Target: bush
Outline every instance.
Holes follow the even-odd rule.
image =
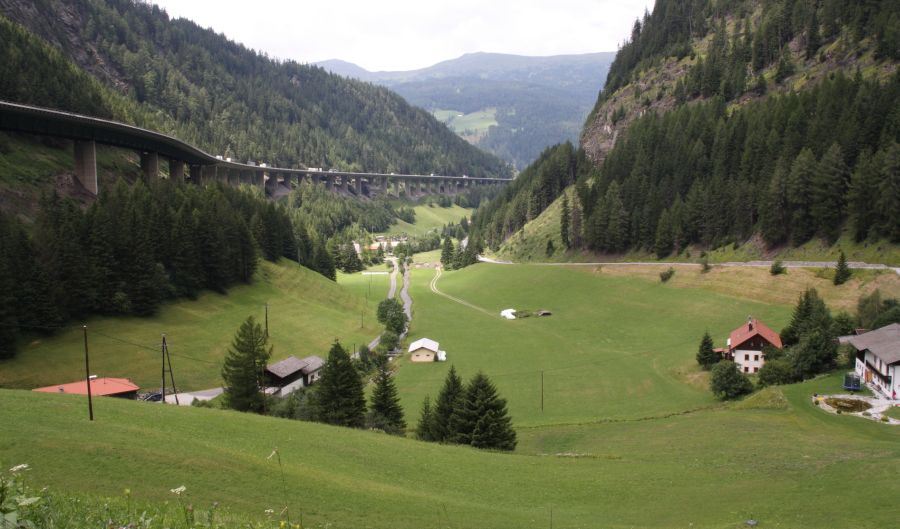
[[[760,386],[763,387],[774,385],[788,384],[796,381],[797,377],[795,370],[789,361],[781,358],[771,360],[767,359],[766,363],[762,367],[759,372],[759,377],[758,381]]]
[[[711,268],[709,264],[708,259],[705,255],[701,260],[700,262],[701,266],[701,273],[705,273],[709,272]]]
[[[710,382],[710,388],[714,395],[722,400],[727,400],[734,399],[752,392],[753,386],[749,378],[739,371],[738,367],[735,363],[725,360],[720,362],[713,367]]]
[[[782,260],[775,260],[772,264],[770,268],[770,274],[774,276],[778,275],[785,274],[787,270],[783,265]]]
[[[661,282],[665,283],[669,280],[674,276],[675,272],[674,268],[670,267],[666,271],[659,273]]]

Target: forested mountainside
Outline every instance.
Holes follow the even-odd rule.
[[[596,100],[599,88],[605,78],[615,52],[537,57],[492,53],[472,53],[425,68],[411,71],[370,72],[353,64],[336,60],[317,63],[332,72],[389,87],[414,104],[430,111],[468,141],[496,155],[522,169],[535,160],[548,145],[566,141],[577,141],[584,121]]]
[[[156,6],[133,0],[0,0],[0,99],[65,109],[124,121],[169,133],[215,154],[224,154],[239,160],[256,160],[284,166],[317,166],[368,171],[510,176],[511,172],[504,162],[467,144],[423,110],[412,107],[399,96],[386,89],[332,75],[322,69],[289,61],[276,61],[184,19],[172,19]]]
[[[900,203],[900,80],[898,72],[898,3],[889,1],[860,3],[774,0],[727,2],[658,0],[652,14],[635,24],[631,41],[625,44],[613,64],[608,80],[582,136],[583,157],[592,167],[578,167],[577,199],[569,207],[568,229],[569,246],[605,252],[645,249],[663,257],[695,243],[710,247],[746,240],[758,233],[766,245],[799,244],[817,236],[831,242],[845,229],[858,240],[884,238],[900,242],[896,211]],[[485,227],[485,241],[492,246],[539,214],[559,193],[558,178],[536,163],[534,176],[516,185],[519,191],[476,215],[475,225]]]

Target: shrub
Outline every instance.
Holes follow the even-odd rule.
[[[738,370],[738,366],[733,362],[725,360],[720,362],[713,367],[710,382],[710,389],[719,399],[724,400],[736,399],[753,391],[753,386],[749,378]]]
[[[772,264],[770,268],[770,274],[774,276],[784,274],[786,273],[786,269],[783,265],[782,260],[775,260]]]
[[[674,268],[670,267],[665,271],[660,273],[660,280],[664,283],[671,279],[674,276],[675,272]]]
[[[763,387],[774,385],[788,384],[797,380],[797,375],[792,365],[787,359],[779,358],[769,360],[769,358],[759,371],[759,377],[758,381],[760,386]]]
[[[701,266],[701,273],[705,273],[709,272],[711,268],[708,261],[708,257],[704,256],[701,260],[700,262]]]

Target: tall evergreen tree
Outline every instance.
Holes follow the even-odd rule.
[[[787,184],[788,201],[792,211],[791,226],[792,239],[795,244],[805,242],[813,235],[816,230],[812,215],[812,183],[817,170],[817,164],[811,149],[804,148],[793,162]]]
[[[569,237],[570,223],[570,211],[568,199],[568,196],[564,194],[562,202],[562,209],[560,219],[560,230],[561,240],[565,248],[567,249],[571,246]]]
[[[375,378],[375,387],[372,394],[370,406],[370,425],[391,434],[402,435],[406,427],[404,416],[392,375],[386,363],[382,363],[377,370]]]
[[[242,324],[235,336],[224,362],[222,373],[225,392],[225,402],[228,407],[240,411],[260,412],[264,411],[266,397],[263,392],[265,384],[264,377],[266,365],[272,353],[272,348],[267,346],[268,340],[261,326],[250,316]]]
[[[315,399],[315,416],[317,421],[340,426],[361,428],[365,423],[366,404],[364,394],[363,383],[348,354],[338,341],[334,341],[322,371],[322,375],[317,384]]]
[[[722,359],[720,354],[716,353],[713,346],[713,341],[708,331],[707,330],[702,338],[696,358],[698,363],[702,366],[704,370],[709,370]]]
[[[416,430],[416,438],[423,441],[436,441],[438,440],[435,435],[435,414],[430,402],[430,398],[426,396],[423,403],[418,424]]]
[[[450,237],[445,237],[442,248],[440,259],[440,261],[445,269],[452,269],[455,255],[454,250],[454,246]]]
[[[459,406],[463,395],[464,389],[462,381],[456,372],[455,367],[451,365],[443,386],[433,410],[434,414],[434,426],[433,435],[435,440],[439,442],[452,442],[451,418],[455,409]]]
[[[839,233],[843,216],[845,190],[847,183],[847,171],[841,148],[838,144],[834,143],[823,156],[810,182],[810,192],[811,199],[810,212],[811,220],[821,233],[830,240],[834,241]]]
[[[495,387],[485,375],[479,372],[468,384],[463,396],[451,417],[450,425],[451,433],[450,441],[460,444],[466,444],[483,449],[514,450],[516,445],[516,434],[511,425],[506,406],[506,401],[498,396]]]
[[[831,313],[814,288],[808,288],[801,296],[793,312],[791,322],[781,333],[782,342],[785,347],[797,344],[805,334],[818,329],[831,329],[832,323]]]
[[[837,260],[833,282],[836,285],[840,285],[846,282],[852,276],[852,272],[848,265],[845,253],[841,249],[840,251],[838,261]]]

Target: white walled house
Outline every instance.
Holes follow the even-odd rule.
[[[765,363],[763,348],[770,345],[781,350],[782,344],[779,334],[774,331],[758,320],[750,318],[747,323],[732,331],[727,341],[726,358],[735,362],[742,372],[748,374],[757,373]]]
[[[855,365],[855,371],[866,384],[873,387],[887,397],[896,400],[900,394],[900,338],[900,324],[895,323],[857,336],[848,337],[841,342],[848,343],[857,350]]]
[[[422,338],[410,344],[408,351],[410,354],[410,360],[417,363],[422,362],[446,361],[446,352],[439,349],[439,343],[427,338]]]

